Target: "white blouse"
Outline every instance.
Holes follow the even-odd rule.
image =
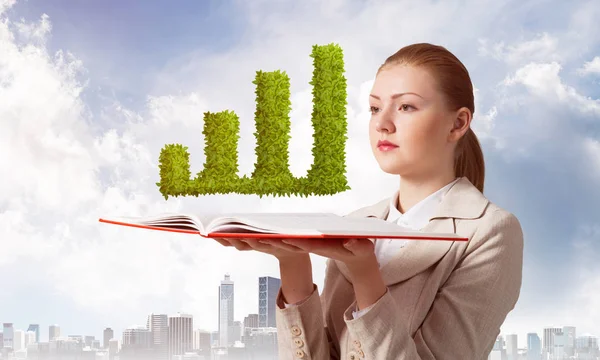
[[[459,177],[447,185],[430,195],[413,206],[404,214],[399,211],[397,206],[399,197],[398,191],[391,197],[389,208],[391,208],[385,221],[395,222],[399,225],[415,230],[420,230],[428,223],[430,218],[434,215],[437,208],[448,191],[459,179]],[[400,251],[409,240],[389,239],[375,239],[375,252],[380,268],[384,265],[389,262],[392,257]],[[370,307],[353,312],[353,318],[356,319],[368,311]]]

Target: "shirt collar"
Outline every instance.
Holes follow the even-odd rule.
[[[402,225],[416,230],[420,229],[426,225],[434,214],[439,204],[445,195],[449,190],[460,178],[458,178],[430,195],[413,206],[404,214],[399,211],[397,207],[399,196],[399,192],[397,190],[390,200],[389,212],[387,217],[387,221],[396,222]]]

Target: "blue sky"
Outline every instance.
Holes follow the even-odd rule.
[[[600,265],[600,220],[600,57],[600,35],[596,30],[600,7],[596,1],[531,1],[524,5],[515,1],[475,1],[425,2],[340,0],[328,2],[217,1],[141,2],[106,1],[91,6],[90,2],[22,0],[0,13],[5,24],[0,26],[0,67],[0,150],[12,149],[16,156],[0,158],[0,167],[20,169],[0,183],[0,241],[5,254],[0,256],[0,271],[6,275],[0,300],[0,322],[14,322],[19,329],[40,322],[43,340],[50,324],[59,323],[67,334],[100,335],[103,327],[113,327],[118,335],[127,326],[143,323],[150,312],[192,312],[198,328],[217,329],[216,289],[226,271],[236,283],[236,321],[257,309],[257,276],[277,275],[277,263],[261,254],[242,254],[181,235],[159,235],[100,226],[94,220],[108,214],[145,214],[174,210],[195,211],[284,210],[292,206],[301,210],[338,212],[372,203],[394,192],[397,179],[381,174],[365,180],[363,173],[378,171],[366,140],[367,96],[376,68],[397,49],[412,42],[425,41],[446,46],[466,63],[478,91],[474,127],[484,146],[487,165],[486,196],[519,217],[525,232],[524,279],[520,301],[503,326],[503,333],[518,333],[523,347],[526,333],[550,325],[571,325],[600,337]],[[192,166],[199,170],[203,162],[202,115],[203,111],[235,110],[242,119],[241,153],[253,155],[252,120],[254,108],[253,78],[256,70],[286,69],[292,80],[293,126],[290,157],[299,176],[310,166],[310,151],[301,139],[310,136],[310,46],[338,42],[344,50],[349,90],[348,176],[353,191],[327,198],[281,199],[234,196],[163,200],[154,184],[158,180],[157,159],[162,145],[177,142],[191,146]],[[254,158],[244,154],[240,170],[250,172]],[[315,259],[315,279],[322,282],[323,259]],[[21,19],[41,36],[31,36],[18,25]],[[54,55],[60,50],[74,54],[61,60]],[[0,9],[13,1],[0,0]]]

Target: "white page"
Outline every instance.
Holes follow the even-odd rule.
[[[252,227],[259,229],[267,229],[271,232],[293,234],[313,233],[316,231],[322,234],[346,234],[351,233],[356,235],[367,234],[391,234],[402,235],[407,233],[414,234],[419,234],[420,232],[377,218],[343,217],[334,214],[324,213],[279,213],[275,214],[264,213],[260,214],[237,214],[230,217],[220,219],[212,223],[209,233],[215,227],[228,224],[236,220]]]

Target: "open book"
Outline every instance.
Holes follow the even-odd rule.
[[[195,234],[210,238],[334,238],[384,238],[395,239],[465,241],[469,240],[452,233],[426,233],[403,227],[391,222],[376,218],[346,217],[328,213],[246,213],[237,214],[202,216],[179,214],[168,214],[160,216],[142,218],[126,217],[107,219],[101,218],[99,222],[156,230]]]

